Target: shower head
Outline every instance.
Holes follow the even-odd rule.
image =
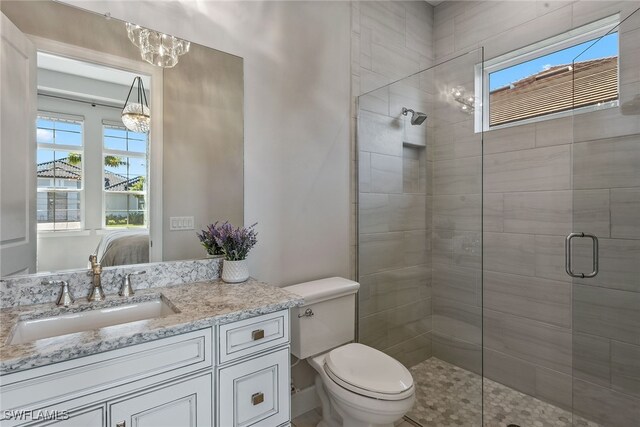
[[[411,109],[406,109],[408,108],[404,107],[403,106],[402,113],[405,117],[410,112],[412,113],[411,122],[412,125],[420,125],[426,120],[427,116],[426,114],[421,112],[417,112]]]

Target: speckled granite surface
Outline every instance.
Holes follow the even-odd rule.
[[[58,308],[52,303],[19,306],[0,309],[0,375],[120,348],[200,329],[208,326],[227,323],[296,306],[303,305],[302,297],[281,289],[251,279],[243,284],[226,284],[218,280],[138,290],[133,297],[127,298],[109,295],[104,302],[90,304],[82,299],[69,308]],[[177,312],[164,317],[144,320],[61,336],[43,339],[23,344],[9,345],[13,329],[18,320],[77,312],[93,308],[106,307],[143,301],[164,297]]]
[[[119,288],[125,275],[132,272],[145,270],[147,274],[136,276],[133,280],[135,289],[145,289],[201,281],[219,279],[222,261],[218,258],[207,258],[198,260],[175,261],[111,267],[104,267],[102,274],[102,286],[105,294],[117,294]],[[90,291],[92,278],[88,269],[69,270],[53,273],[45,273],[3,278],[0,284],[0,308],[55,302],[60,290],[59,286],[43,284],[45,280],[64,280],[68,282],[72,294],[78,299],[88,296]]]

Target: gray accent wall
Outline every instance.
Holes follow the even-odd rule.
[[[360,98],[359,147],[355,146],[357,109],[355,97],[428,67],[433,59],[432,29],[433,25],[433,7],[425,2],[403,1],[392,2],[354,1],[352,5],[352,120],[352,182],[359,182],[359,190],[352,188],[353,233],[352,252],[355,267],[357,234],[355,224],[355,213],[359,210],[359,276],[361,287],[359,295],[359,341],[385,351],[409,367],[431,357],[432,302],[431,297],[430,235],[431,181],[428,177],[431,169],[431,160],[426,149],[431,124],[430,118],[420,127],[413,126],[400,114],[403,106],[429,114],[429,99],[433,97],[430,82],[417,76],[371,93]],[[359,165],[356,165],[356,149],[359,149]]]
[[[640,346],[639,251],[637,230],[640,223],[638,189],[640,174],[640,122],[637,110],[629,112],[640,91],[640,29],[640,14],[635,15],[620,27],[620,95],[622,107],[484,132],[484,273],[483,277],[484,339],[484,376],[608,426],[633,425],[640,417]],[[435,8],[434,39],[437,60],[454,56],[476,46],[485,46],[485,60],[618,12],[623,19],[640,6],[640,2],[578,2],[445,2]],[[440,257],[435,244],[455,253],[452,233],[437,227],[443,216],[434,202],[434,305],[434,356],[475,371],[480,368],[472,354],[480,351],[479,343],[472,341],[469,331],[477,330],[480,314],[471,317],[477,278],[462,270],[439,271]],[[564,271],[564,236],[572,231],[590,231],[600,236],[600,274],[594,279],[578,279],[573,282]],[[455,193],[465,187],[463,160],[439,160],[436,148],[434,198],[443,190]],[[576,242],[576,271],[590,269],[590,247],[586,242]],[[460,320],[457,328],[440,332],[437,319],[441,310]],[[440,306],[439,292],[453,295],[459,307]],[[439,184],[437,176],[441,166],[447,169],[456,168],[459,172]],[[456,216],[470,224],[469,215]],[[459,149],[470,157],[477,153]]]

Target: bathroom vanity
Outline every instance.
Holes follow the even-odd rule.
[[[180,426],[282,426],[290,423],[290,385],[289,308],[302,305],[302,298],[290,292],[252,280],[241,285],[229,285],[215,280],[211,281],[140,290],[130,298],[110,296],[102,303],[77,302],[68,308],[58,307],[51,303],[10,307],[0,310],[0,369],[1,417],[3,426],[29,425],[139,427]],[[66,334],[56,336],[56,331]]]

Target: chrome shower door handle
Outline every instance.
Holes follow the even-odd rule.
[[[579,233],[570,233],[565,240],[565,270],[569,276],[579,278],[593,278],[598,274],[599,268],[599,245],[598,238],[594,234],[581,232]],[[593,258],[592,263],[592,272],[587,274],[583,273],[574,273],[572,269],[572,251],[571,240],[576,237],[592,239],[592,246],[593,250],[592,254]]]

